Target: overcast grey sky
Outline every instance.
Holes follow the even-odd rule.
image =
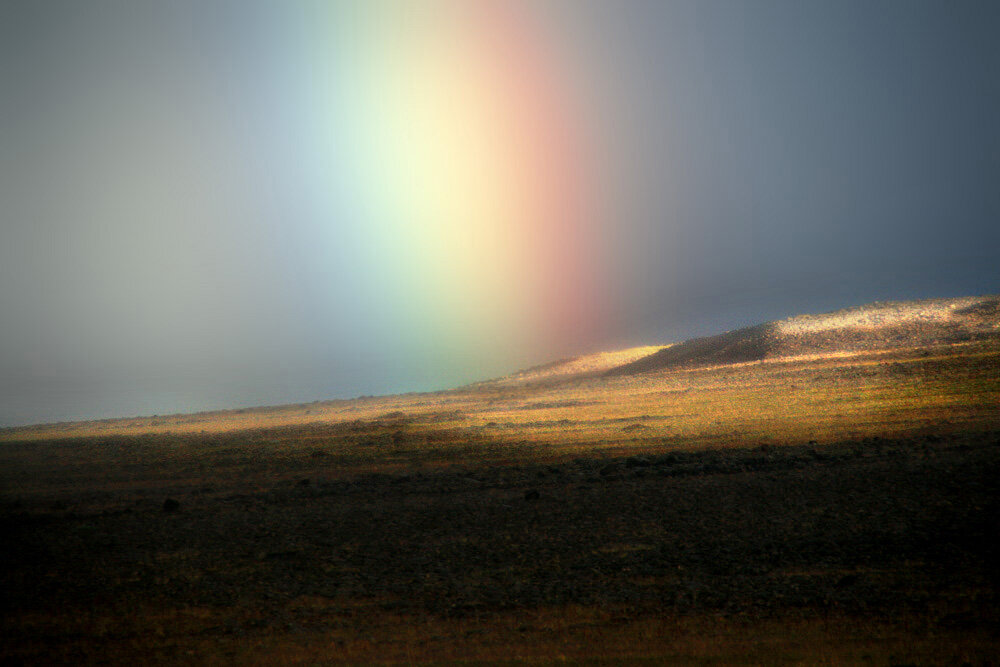
[[[0,425],[259,405],[449,387],[571,354],[619,345],[665,342],[805,312],[816,312],[875,301],[1000,292],[1000,2],[733,0],[507,3],[503,31],[446,3],[246,2],[7,1],[0,4]],[[458,227],[434,227],[433,213],[455,209]],[[554,303],[569,313],[558,327],[540,309]],[[458,234],[475,250],[474,261],[448,243]],[[415,183],[432,183],[434,202]]]

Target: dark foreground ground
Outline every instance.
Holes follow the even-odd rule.
[[[675,663],[999,664],[1000,597],[1000,431],[981,431],[907,438],[699,451],[654,452],[626,458],[579,458],[504,465],[448,466],[390,473],[339,473],[315,450],[282,475],[253,476],[254,461],[245,461],[246,479],[215,479],[205,470],[201,487],[164,481],[117,489],[112,478],[97,491],[67,483],[42,493],[4,496],[0,517],[0,658],[5,664],[83,662],[293,662],[476,659],[639,661],[639,656]],[[54,453],[54,444],[16,445],[43,458]]]

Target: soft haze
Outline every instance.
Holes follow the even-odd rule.
[[[994,2],[844,1],[538,2],[62,2],[13,0],[0,7],[0,424],[176,412],[446,388],[572,354],[623,345],[670,341],[799,313],[821,311],[878,300],[1000,292],[1000,5]]]

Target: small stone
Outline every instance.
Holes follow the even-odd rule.
[[[534,501],[540,499],[540,494],[538,490],[534,489],[530,489],[525,492],[524,497],[525,501]]]
[[[179,511],[180,507],[180,502],[175,499],[171,498],[167,498],[163,504],[163,511],[167,513],[173,513]]]

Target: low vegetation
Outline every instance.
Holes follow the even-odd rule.
[[[1000,542],[1000,346],[990,332],[992,313],[983,300],[938,311],[980,318],[980,332],[960,339],[914,338],[894,347],[862,345],[722,362],[720,348],[639,369],[629,365],[684,345],[576,360],[452,391],[227,412],[47,426],[5,431],[0,449],[0,598],[0,659],[13,662],[265,663],[475,661],[710,664],[984,664],[996,660]]]

